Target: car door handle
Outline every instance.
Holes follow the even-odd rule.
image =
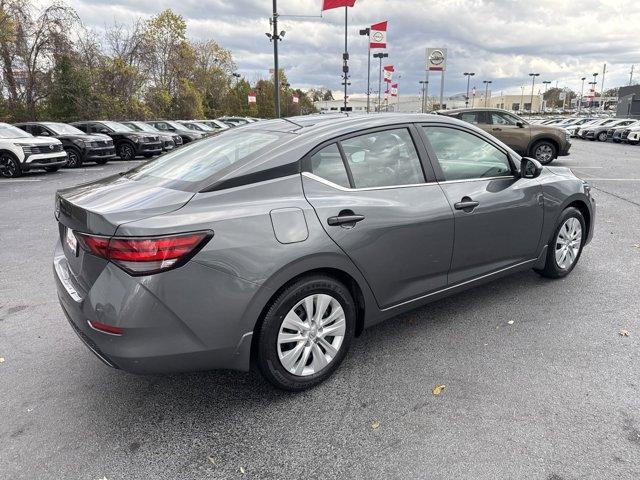
[[[335,216],[327,218],[327,222],[329,226],[333,226],[354,225],[359,222],[365,219],[365,216],[351,213],[347,214],[342,214],[342,212],[339,216]]]
[[[469,197],[464,197],[461,201],[454,204],[454,208],[457,210],[462,210],[468,212],[470,212],[474,209],[479,205],[479,202],[471,200]]]

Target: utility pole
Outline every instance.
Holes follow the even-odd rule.
[[[634,67],[634,65],[631,66],[630,75],[629,86],[631,86],[633,81]]]
[[[285,34],[284,30],[279,33],[277,24],[278,20],[277,5],[277,0],[272,0],[273,10],[273,15],[269,22],[273,28],[272,32],[266,33],[266,35],[274,45],[274,82],[275,114],[276,118],[280,118],[281,114],[280,107],[280,85],[279,76],[278,53],[278,42],[281,41]]]
[[[422,93],[421,102],[421,113],[425,113],[425,88],[428,82],[425,80],[420,80],[419,82],[421,86],[421,95]]]
[[[467,77],[467,85],[465,101],[465,107],[468,107],[469,103],[469,94],[470,82],[470,78],[475,75],[475,72],[464,72],[464,74],[463,75]]]
[[[593,82],[590,83],[593,85],[593,91],[594,89],[593,95],[594,93],[591,107],[593,109],[595,103],[596,95],[595,97],[596,92],[597,80],[598,73],[594,71],[593,76]]]
[[[382,59],[388,57],[388,53],[384,53],[380,52],[374,54],[373,57],[379,59],[379,78],[378,99],[378,111],[380,114],[381,110],[381,96],[382,74]]]
[[[541,74],[538,73],[529,73],[529,76],[532,77],[532,86],[530,100],[530,112],[532,115],[533,111],[533,99],[535,82],[535,78]]]
[[[578,112],[580,113],[581,111],[583,99],[583,96],[584,82],[586,78],[587,77],[582,77],[581,80],[582,81],[581,86],[580,101],[578,108]]]
[[[520,108],[519,111],[520,115],[524,110],[524,106],[523,102],[524,98],[524,91],[525,87],[523,84],[521,87],[521,97],[519,107]]]
[[[604,113],[605,94],[604,85],[606,70],[606,62],[603,67],[602,77],[601,90],[601,97],[602,99],[600,107],[602,112]]]
[[[360,30],[359,33],[362,36],[367,36],[368,50],[367,74],[367,93],[366,91],[367,99],[367,104],[366,109],[367,113],[370,113],[370,74],[371,52],[370,29],[370,27]]]
[[[547,93],[549,84],[551,84],[551,81],[543,81],[543,83],[545,86],[545,90],[543,96],[541,109],[543,114],[544,114],[546,110],[545,101],[545,97]]]
[[[492,82],[491,80],[484,80],[483,82],[485,85],[485,105],[483,106],[487,107],[488,93],[489,84],[493,83]]]

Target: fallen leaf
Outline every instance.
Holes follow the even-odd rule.
[[[434,396],[438,396],[444,391],[445,387],[445,385],[439,385],[434,388],[433,387],[432,393]]]
[[[207,458],[207,459],[211,464],[215,465],[215,458],[211,455],[210,454]]]
[[[376,420],[372,422],[371,427],[372,429],[376,429],[380,427],[380,422]]]
[[[511,320],[507,322],[509,325],[513,325],[515,323],[513,322],[515,321]]]
[[[625,337],[629,337],[629,332],[627,330],[623,329],[622,329],[619,331],[619,335]]]
[[[240,466],[239,470],[241,474],[245,474],[246,472],[247,471],[243,468],[245,467]]]

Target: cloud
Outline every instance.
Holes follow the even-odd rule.
[[[493,91],[519,92],[522,84],[529,84],[529,72],[541,73],[538,81],[546,80],[580,90],[580,78],[598,72],[601,80],[603,64],[607,63],[606,88],[627,84],[632,63],[640,63],[640,45],[637,41],[637,26],[640,21],[640,8],[632,0],[538,0],[534,2],[518,0],[357,0],[354,8],[349,9],[349,41],[352,93],[364,93],[366,86],[367,42],[357,34],[359,29],[382,20],[389,20],[389,63],[396,65],[403,93],[418,93],[418,82],[424,75],[423,63],[426,47],[447,47],[450,54],[445,88],[448,93],[461,92],[467,87],[462,72],[474,71],[477,86],[485,79],[493,80]],[[264,34],[268,31],[271,2],[263,0],[185,0],[178,2],[160,0],[68,0],[86,25],[99,29],[117,21],[126,23],[137,17],[149,17],[168,7],[187,18],[190,37],[194,39],[212,38],[232,51],[240,72],[250,79],[266,77],[273,61],[272,45]],[[324,12],[322,18],[294,17],[288,15],[320,16],[321,0],[279,0],[280,26],[287,33],[280,47],[280,61],[290,83],[296,87],[324,86],[336,90],[340,90],[341,56],[344,47],[344,11],[340,9]],[[372,61],[372,77],[377,84],[377,64]]]

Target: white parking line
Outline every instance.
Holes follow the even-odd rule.
[[[589,177],[588,181],[623,181],[640,182],[640,179],[628,178],[601,178]]]
[[[9,183],[28,182],[39,182],[42,180],[40,179],[2,179],[1,181],[0,179],[0,183]]]

